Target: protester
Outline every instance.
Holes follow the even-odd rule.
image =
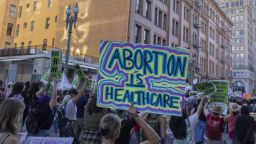
[[[36,82],[33,82],[31,85],[29,91],[28,89],[28,94],[29,100],[30,110],[32,107],[32,109],[37,107],[39,98],[37,98],[41,95],[42,91],[41,89],[40,91],[40,84]]]
[[[207,143],[211,144],[211,143],[215,144],[222,143],[222,133],[224,130],[224,121],[223,117],[221,117],[222,108],[220,106],[214,105],[210,110],[211,113],[210,114],[207,108],[208,106],[208,101],[205,105],[204,110],[204,115],[206,116],[207,138]]]
[[[77,107],[77,112],[76,116],[77,118],[75,125],[75,135],[79,137],[81,132],[84,127],[84,108],[85,106],[88,102],[89,96],[90,94],[89,93],[91,92],[87,91],[86,91],[78,101],[76,105]]]
[[[206,132],[206,118],[203,111],[201,111],[201,113],[199,117],[199,121],[196,126],[195,131],[195,143],[198,144],[202,144],[206,141],[204,141],[204,136]]]
[[[229,111],[229,115],[225,117],[224,118],[224,122],[228,122],[228,129],[229,137],[233,142],[234,138],[234,134],[236,122],[238,115],[239,117],[240,109],[241,108],[238,104],[234,103],[230,103]]]
[[[83,144],[98,144],[99,142],[99,134],[98,130],[101,118],[107,113],[106,109],[104,109],[100,107],[97,106],[96,94],[92,94],[94,95],[91,95],[88,103],[85,107],[84,118],[84,128],[81,133],[79,139],[80,143]]]
[[[23,119],[22,126],[22,128],[25,122],[25,120],[28,114],[30,105],[29,91],[30,87],[30,82],[26,82],[25,84],[25,88],[23,92],[22,93],[23,99],[24,97],[25,109],[23,115]]]
[[[30,135],[37,136],[50,136],[50,129],[53,122],[54,115],[53,112],[54,107],[57,105],[57,97],[56,99],[57,93],[57,86],[58,80],[54,78],[54,82],[51,97],[49,97],[48,93],[45,92],[43,95],[39,96],[38,96],[41,92],[42,91],[37,92],[38,102],[38,103],[34,111],[30,111],[30,112],[26,121],[26,123],[27,129],[30,134]]]
[[[235,131],[234,142],[238,144],[255,144],[255,139],[254,134],[256,131],[255,122],[253,118],[249,114],[249,110],[247,106],[242,106],[241,111],[241,115],[237,117],[235,128]]]
[[[24,83],[22,82],[16,82],[13,86],[12,90],[9,96],[7,97],[10,98],[14,98],[19,100],[23,102],[24,102],[24,98],[23,98],[22,94],[24,87]]]
[[[173,143],[176,144],[187,144],[192,142],[193,144],[194,140],[194,136],[195,128],[199,120],[199,116],[201,113],[203,106],[203,102],[205,98],[206,97],[202,97],[199,105],[196,112],[193,114],[191,114],[187,119],[184,115],[180,117],[178,116],[172,116],[170,121],[169,123],[170,129],[171,129],[173,133],[175,138]]]
[[[101,144],[115,144],[116,139],[118,138],[120,133],[121,127],[121,120],[117,115],[113,114],[107,114],[101,119],[99,127],[99,130],[101,138]],[[142,119],[141,119],[133,106],[131,106],[128,111],[133,118],[134,118],[136,122],[141,128],[145,133],[147,140],[141,143],[159,144],[160,140],[160,138],[152,128]]]
[[[25,108],[24,104],[19,100],[17,99],[5,99],[1,105],[0,106],[0,144],[18,144],[19,142],[18,134],[20,130],[21,126],[19,125],[22,120],[23,112]]]
[[[86,80],[78,91],[75,89],[71,89],[69,90],[69,94],[71,97],[71,98],[67,103],[65,109],[65,115],[67,119],[67,122],[65,126],[64,127],[62,132],[63,136],[68,137],[74,137],[74,143],[78,143],[79,139],[79,135],[75,135],[75,123],[77,119],[77,115],[76,117],[77,111],[77,107],[76,105],[77,103],[83,95],[83,94],[85,91],[87,84]]]

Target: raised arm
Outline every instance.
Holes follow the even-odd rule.
[[[57,97],[56,99],[57,95],[57,88],[58,80],[56,79],[54,79],[54,82],[51,95],[51,99],[49,103],[50,109],[53,109],[54,107],[57,103]]]
[[[196,112],[198,116],[201,114],[203,108],[203,104],[205,97],[206,96],[202,96],[201,99],[200,103],[197,109],[197,112]]]
[[[160,140],[161,140],[159,136],[157,134],[144,120],[139,117],[137,113],[135,108],[133,106],[132,104],[128,111],[133,118],[134,118],[136,122],[141,128],[145,133],[145,135],[148,140],[147,140],[141,143],[146,144],[159,144]]]
[[[87,76],[85,80],[82,81],[84,81],[82,86],[78,91],[78,95],[72,99],[73,103],[77,103],[82,96],[86,88],[88,80]]]
[[[208,116],[209,112],[207,108],[208,106],[208,101],[204,106],[204,115],[207,116]]]

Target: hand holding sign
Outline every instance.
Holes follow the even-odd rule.
[[[129,108],[128,111],[130,115],[134,118],[140,117],[139,116],[137,112],[135,107],[134,106],[135,103],[132,103]]]

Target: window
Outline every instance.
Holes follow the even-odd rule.
[[[180,10],[180,4],[179,0],[174,0],[173,7],[173,11],[178,14],[179,14]]]
[[[172,25],[172,34],[177,37],[179,36],[179,22],[178,22],[174,19],[173,18]]]
[[[164,14],[163,25],[163,29],[166,30],[167,30],[167,16],[168,15]]]
[[[58,17],[56,15],[55,18],[55,22],[57,22]]]
[[[165,39],[162,40],[162,45],[164,46],[168,45],[167,44]]]
[[[154,35],[153,44],[156,44],[156,35]]]
[[[136,24],[135,29],[135,43],[141,43],[141,26]]]
[[[158,37],[157,41],[157,45],[161,45],[161,37]]]
[[[19,47],[24,48],[24,42],[21,42],[21,46]]]
[[[138,13],[142,15],[143,11],[143,1],[141,0],[136,0],[136,13]]]
[[[243,16],[241,14],[240,19],[241,20],[243,20]]]
[[[188,43],[189,33],[188,34],[188,29],[185,27],[183,27],[183,41],[187,43]]]
[[[29,41],[28,44],[28,48],[31,48],[32,44],[32,41]]]
[[[45,29],[48,29],[50,25],[50,17],[48,17],[47,19],[46,17]]]
[[[172,23],[172,35],[175,35],[175,20],[173,18]]]
[[[26,3],[26,8],[29,9],[29,5],[30,7],[29,2],[27,5]]]
[[[34,29],[34,21],[31,21],[31,24],[30,31],[33,31]]]
[[[54,47],[55,42],[55,38],[53,38],[52,41],[52,47]]]
[[[17,47],[17,43],[14,43],[14,46],[12,47],[16,48]]]
[[[19,12],[18,17],[20,18],[22,14],[22,6],[19,6]]]
[[[162,11],[159,10],[158,17],[158,25],[161,29],[162,27],[162,18],[163,14],[162,16]]]
[[[9,42],[5,42],[4,48],[10,48],[10,43]]]
[[[19,34],[20,24],[17,24],[16,29],[16,36],[20,35]]]
[[[175,29],[175,34],[178,38],[179,34],[179,22],[176,22],[176,27],[175,25],[176,31]]]
[[[47,50],[48,43],[47,45],[47,39],[44,39],[43,41],[43,45],[42,49],[45,50]]]
[[[27,28],[27,23],[26,22],[23,24],[23,28]]]
[[[13,24],[12,23],[8,23],[7,28],[7,33],[6,34],[10,36],[12,35]]]
[[[151,18],[151,1],[150,0],[146,0],[145,11],[146,9],[146,18],[150,20]]]
[[[10,5],[9,16],[14,17],[16,17],[16,6],[12,4]]]
[[[150,31],[146,29],[144,29],[144,44],[149,44],[150,42]]]
[[[155,16],[154,21],[155,19],[155,25],[157,25],[158,17],[158,10],[159,9],[155,8]]]
[[[48,0],[48,7],[52,7],[52,0]]]
[[[33,10],[36,11],[37,10],[37,6],[38,2],[36,0],[33,5]]]

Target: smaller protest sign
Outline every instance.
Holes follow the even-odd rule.
[[[72,144],[73,142],[73,138],[69,137],[71,138],[55,137],[28,137],[26,141],[25,140],[25,144]]]
[[[61,78],[62,70],[62,51],[59,49],[52,49],[51,52],[51,61],[50,65],[51,63],[50,75],[53,77],[59,78],[60,79]]]
[[[202,82],[204,83],[197,84],[194,86],[197,90],[198,92],[204,94],[202,95],[210,96],[216,92],[216,86],[211,82]]]
[[[211,102],[214,102],[227,104],[228,102],[228,94],[229,86],[229,82],[224,80],[211,80],[213,81],[209,81],[211,82],[215,85],[217,90],[211,97]]]
[[[74,67],[75,71],[78,76],[80,80],[85,79],[85,77],[86,77],[84,73],[79,65],[75,65]]]
[[[72,83],[71,84],[73,88],[77,88],[79,85],[79,78],[77,74],[76,74],[73,79]]]
[[[40,81],[44,84],[47,84],[48,82],[48,80],[50,76],[50,68],[42,77]]]

